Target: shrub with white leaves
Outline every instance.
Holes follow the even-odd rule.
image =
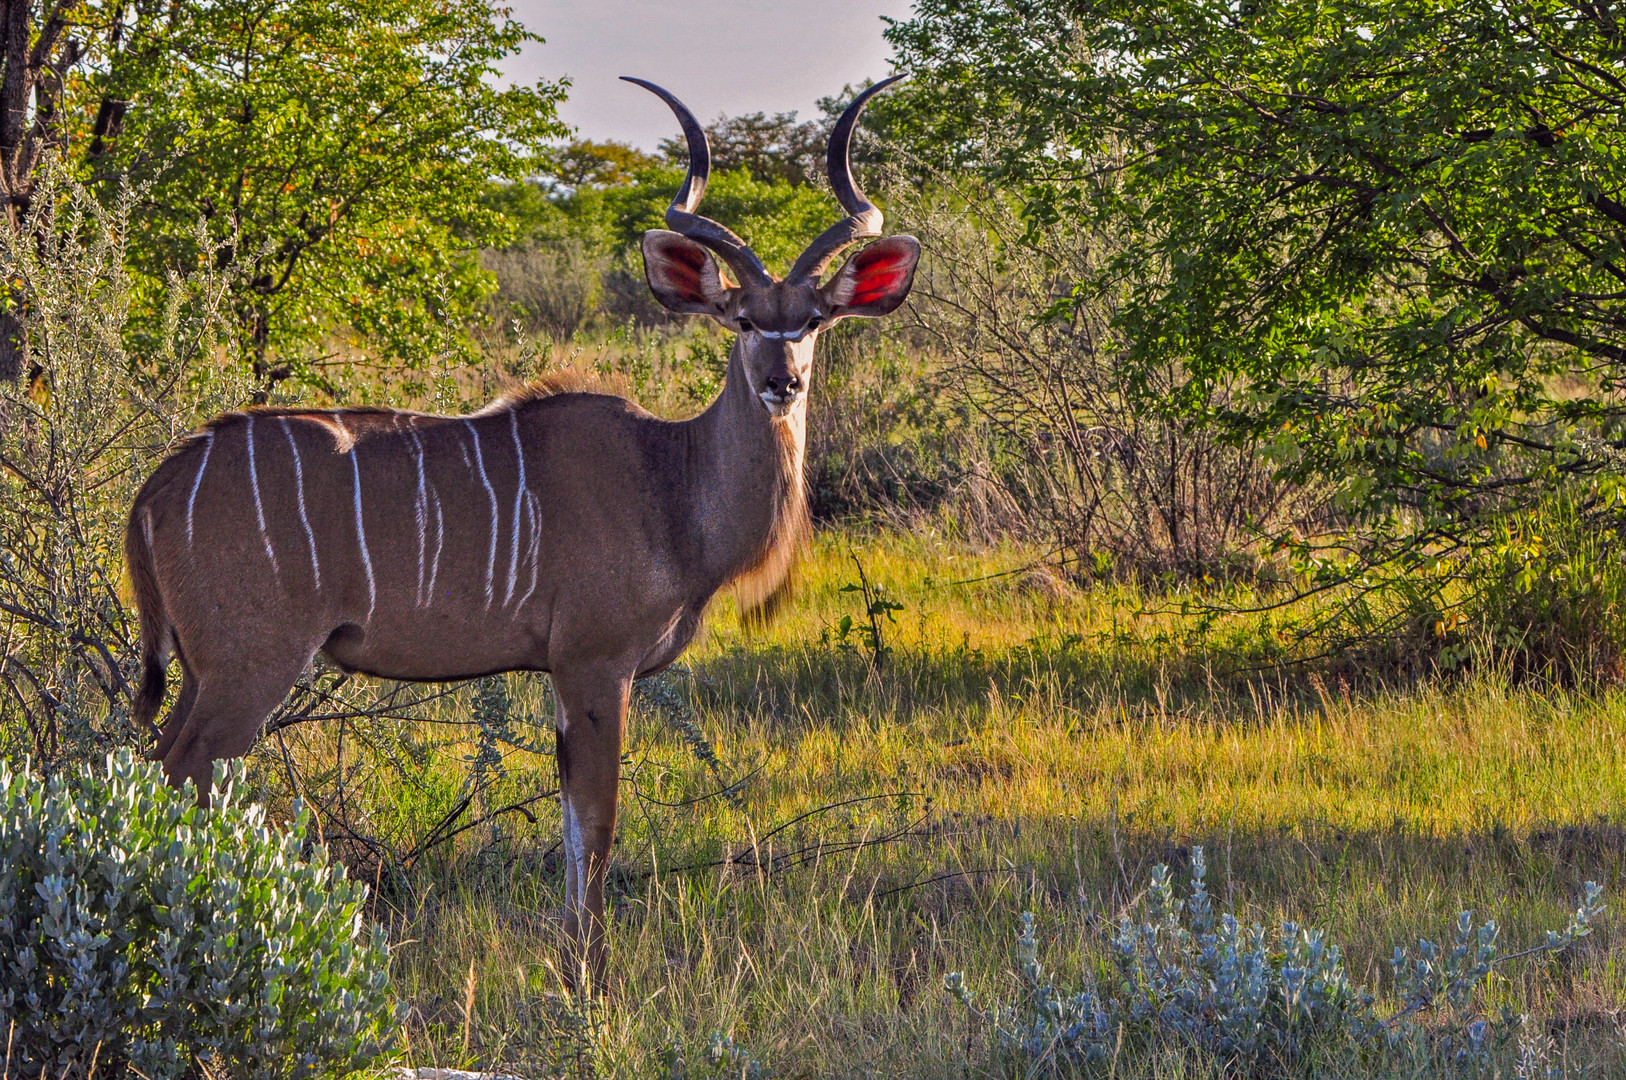
[[[168,788],[159,768],[122,752],[109,756],[104,767],[45,777],[0,763],[0,1037],[9,1039],[6,1077],[140,1076],[153,1080],[198,1076],[276,1079],[343,1076],[379,1058],[396,1023],[387,990],[388,956],[381,931],[363,927],[365,888],[328,863],[320,845],[307,850],[305,815],[286,828],[267,824],[262,807],[238,801],[228,784],[214,794],[212,809],[198,809],[191,790]]]
[[[1472,912],[1461,913],[1450,950],[1423,939],[1414,950],[1397,946],[1392,963],[1399,1006],[1383,1017],[1372,993],[1350,982],[1339,947],[1326,942],[1324,933],[1286,921],[1274,931],[1258,924],[1243,928],[1230,913],[1216,917],[1205,885],[1206,865],[1201,847],[1193,849],[1190,894],[1178,901],[1167,866],[1155,866],[1143,906],[1094,942],[1109,963],[1110,977],[1098,980],[1086,971],[1081,989],[1057,990],[1039,959],[1034,916],[1023,912],[1015,949],[1022,998],[982,1007],[961,973],[948,974],[944,987],[989,1027],[995,1057],[1022,1076],[1071,1076],[1113,1072],[1113,1063],[1124,1051],[1173,1046],[1202,1055],[1232,1073],[1251,1076],[1296,1075],[1310,1059],[1380,1070],[1383,1065],[1425,1060],[1449,1074],[1476,1075],[1490,1067],[1497,1047],[1526,1046],[1527,1020],[1508,1011],[1489,1019],[1472,1011],[1473,992],[1496,966],[1527,956],[1564,950],[1589,933],[1605,910],[1600,887],[1586,882],[1582,899],[1563,931],[1549,931],[1543,943],[1512,954],[1499,954],[1496,923],[1476,924]],[[1428,1026],[1416,1021],[1428,1009],[1442,1013]]]

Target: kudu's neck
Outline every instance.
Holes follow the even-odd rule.
[[[699,507],[698,521],[708,575],[721,584],[757,570],[764,578],[765,593],[775,588],[804,537],[807,517],[803,479],[806,396],[783,418],[774,419],[753,392],[743,366],[740,343],[732,349],[723,392],[705,412],[690,421]]]

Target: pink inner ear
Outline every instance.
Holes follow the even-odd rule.
[[[856,271],[853,295],[848,302],[851,306],[866,306],[887,298],[908,279],[911,261],[909,252],[888,246],[874,245],[855,256],[854,267]]]
[[[701,286],[701,275],[707,258],[699,247],[680,243],[669,243],[656,246],[656,252],[659,257],[655,264],[660,284],[688,301],[703,303],[707,300]]]

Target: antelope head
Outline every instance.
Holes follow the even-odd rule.
[[[735,349],[751,391],[773,418],[784,418],[805,401],[810,384],[815,340],[821,331],[844,317],[882,317],[897,308],[909,294],[921,247],[915,237],[900,235],[879,239],[858,251],[828,281],[819,281],[834,257],[859,240],[881,237],[882,214],[855,184],[848,152],[854,127],[871,97],[904,76],[894,76],[869,87],[848,106],[833,129],[827,148],[828,178],[838,200],[848,216],[816,237],[783,279],[776,279],[743,239],[719,223],[696,213],[706,188],[711,162],[707,136],[690,111],[668,91],[646,80],[624,77],[663,98],[682,125],[690,156],[687,176],[664,216],[671,229],[646,231],[642,244],[647,281],[658,302],[675,313],[707,315],[739,336]]]

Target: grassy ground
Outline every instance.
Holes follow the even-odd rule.
[[[557,810],[549,800],[466,832],[399,869],[373,868],[394,938],[411,1064],[541,1067],[565,1059],[614,1075],[657,1076],[668,1047],[726,1033],[780,1077],[981,1075],[987,1043],[941,981],[955,970],[988,995],[1016,993],[1012,945],[1019,913],[1035,912],[1046,965],[1066,984],[1094,960],[1085,944],[1091,918],[1115,915],[1143,889],[1153,863],[1185,868],[1195,843],[1209,850],[1210,888],[1246,921],[1290,918],[1325,928],[1360,981],[1385,993],[1393,944],[1446,937],[1460,908],[1500,921],[1508,945],[1531,943],[1563,923],[1586,878],[1619,894],[1626,840],[1625,694],[1511,689],[1496,678],[1390,689],[1231,670],[1273,631],[1262,621],[1197,640],[1175,615],[1146,615],[1128,592],[1072,593],[1040,573],[993,575],[1021,563],[1016,553],[969,554],[926,537],[860,540],[833,534],[816,543],[796,605],[771,629],[748,634],[723,602],[681,672],[640,694],[631,723],[614,889],[612,1006],[583,1012],[557,994],[554,914],[561,900]],[[1504,968],[1483,987],[1485,1000],[1546,1017],[1563,1060],[1575,1075],[1618,1075],[1626,1056],[1614,1018],[1626,997],[1615,915],[1567,956]],[[458,804],[472,748],[465,729],[437,725],[386,767],[363,743],[321,777],[354,769],[351,816],[405,847]],[[902,608],[885,627],[888,654],[876,670],[859,628],[840,633],[843,615],[865,623],[852,554]],[[311,726],[257,751],[261,777],[274,786],[290,757],[309,764],[333,759],[335,732]],[[551,757],[509,748],[503,778],[480,802],[490,808],[554,786]],[[510,678],[507,709],[524,738],[547,745],[542,680]],[[685,741],[661,702],[688,701],[721,766],[706,766]],[[1178,1062],[1124,1062],[1119,1075],[1184,1075]],[[466,719],[466,704],[447,703],[441,719]],[[715,793],[739,780],[735,801]]]

